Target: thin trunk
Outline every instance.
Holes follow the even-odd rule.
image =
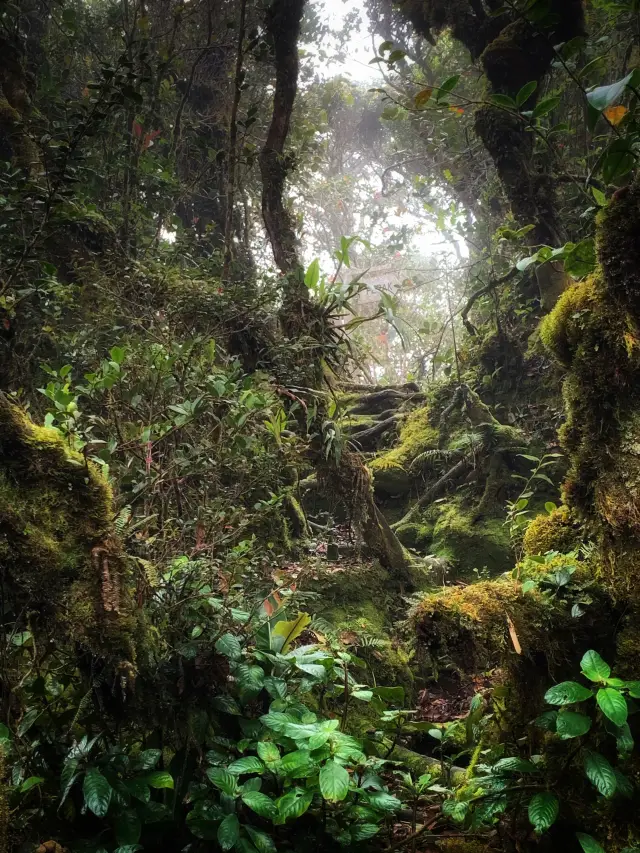
[[[242,93],[243,75],[243,48],[246,24],[246,0],[241,1],[234,84],[234,94],[230,118],[229,137],[228,170],[224,243],[224,260],[222,276],[223,281],[228,280],[230,266],[232,259],[232,246],[234,229],[233,217],[237,162],[237,118]]]

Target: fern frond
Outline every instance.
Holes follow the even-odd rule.
[[[124,532],[130,520],[132,512],[130,504],[121,509],[116,518],[114,524],[115,531],[118,536],[121,536]]]

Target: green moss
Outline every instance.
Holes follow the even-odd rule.
[[[529,524],[524,534],[523,547],[525,555],[542,555],[550,551],[565,553],[574,549],[579,545],[580,539],[578,532],[571,522],[569,512],[566,507],[560,507],[552,512],[536,516]]]
[[[42,625],[58,624],[64,634],[98,654],[133,658],[131,635],[133,619],[125,587],[127,572],[126,560],[112,534],[113,507],[110,487],[99,471],[78,454],[68,449],[62,437],[55,431],[34,425],[25,413],[0,396],[0,561],[14,607],[42,612]]]
[[[475,519],[476,510],[462,507],[459,501],[448,504],[437,504],[431,509],[435,522],[430,550],[436,555],[448,559],[461,574],[470,574],[474,569],[481,570],[485,569],[494,574],[504,572],[513,564],[508,529],[504,522],[504,517]]]
[[[418,550],[425,549],[429,544],[432,538],[434,525],[428,521],[427,523],[411,523],[403,524],[395,530],[396,535],[404,547]]]
[[[411,464],[418,455],[430,449],[438,447],[438,430],[431,424],[428,407],[421,407],[410,413],[403,424],[397,444],[390,450],[374,459],[369,466],[373,475],[375,489],[389,494],[405,493],[410,488]]]

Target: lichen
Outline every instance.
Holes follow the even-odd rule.
[[[566,553],[576,548],[580,541],[579,532],[571,522],[569,511],[567,507],[560,507],[551,512],[536,516],[529,524],[524,534],[523,543],[524,554],[528,556],[537,555],[543,555],[551,551]]]
[[[111,490],[108,483],[94,465],[69,448],[58,431],[36,426],[23,411],[0,396],[0,568],[15,610],[39,611],[42,631],[54,624],[59,626],[63,635],[99,655],[132,661],[134,657],[132,638],[134,619],[126,588],[127,562],[112,531],[113,510]]]

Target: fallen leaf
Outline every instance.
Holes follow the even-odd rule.
[[[508,614],[506,614],[507,623],[510,636],[515,650],[518,655],[522,654],[522,648],[520,644],[514,624],[512,620]]]

